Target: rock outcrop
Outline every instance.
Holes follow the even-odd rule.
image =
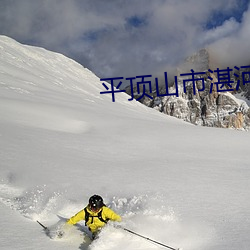
[[[214,83],[218,81],[215,74],[208,71],[209,67],[209,54],[207,50],[203,49],[187,59],[177,70],[178,74],[178,91],[179,95],[177,98],[175,95],[169,96],[157,96],[155,89],[152,93],[146,93],[154,98],[152,99],[146,96],[143,97],[140,101],[144,104],[168,115],[176,117],[196,125],[214,127],[229,128],[247,130],[250,128],[250,109],[246,102],[235,97],[235,91],[226,91],[226,85],[222,88],[226,92],[218,92],[216,86]],[[191,81],[185,83],[185,89],[183,84],[184,77],[180,74],[189,73],[192,68],[196,72],[206,72],[206,74],[198,76],[201,77],[194,83]],[[172,87],[169,88],[169,92],[173,94],[176,90],[172,83]],[[234,83],[232,84],[235,90],[237,83],[237,79],[232,77]],[[166,89],[162,88],[159,92],[162,94],[166,93]],[[241,85],[239,91],[243,92],[244,90]],[[131,90],[126,92],[130,94]],[[133,97],[137,99],[138,95]],[[165,86],[162,82],[161,86]],[[245,86],[243,87],[247,88],[250,86]],[[136,93],[136,88],[133,92]]]

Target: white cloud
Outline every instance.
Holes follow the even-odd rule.
[[[58,51],[75,58],[100,76],[104,77],[121,76],[127,77],[143,74],[153,74],[162,70],[162,74],[182,59],[213,41],[213,48],[220,48],[222,44],[230,47],[234,37],[229,35],[238,31],[240,38],[248,37],[247,15],[245,15],[244,23],[240,24],[233,19],[226,21],[219,27],[209,31],[204,30],[204,26],[215,10],[222,10],[228,13],[237,7],[237,0],[199,0],[187,0],[183,1],[169,0],[133,0],[129,1],[119,0],[74,0],[70,1],[64,0],[53,0],[35,1],[29,0],[15,1],[1,0],[0,5],[0,33],[8,35],[20,41],[34,43],[52,50]],[[129,26],[128,19],[135,16],[145,21],[143,25],[137,27]]]
[[[226,36],[221,39],[216,40],[215,42],[210,45],[210,49],[212,56],[212,63],[216,63],[220,66],[242,66],[250,64],[250,53],[249,55],[250,47],[250,8],[247,9],[249,10],[245,12],[241,23],[237,24],[233,27],[231,32]]]
[[[236,18],[230,18],[230,19],[225,21],[222,25],[207,31],[206,30],[202,36],[202,40],[200,41],[204,44],[209,44],[213,42],[232,35],[233,34],[237,33],[240,27],[240,24],[234,19]]]

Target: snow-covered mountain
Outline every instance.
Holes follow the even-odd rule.
[[[0,198],[1,224],[0,249],[71,249],[110,250],[163,249],[151,242],[109,225],[102,232],[97,240],[91,244],[87,237],[83,236],[84,223],[67,231],[64,238],[52,240],[45,235],[40,226],[36,223],[37,219],[52,228],[59,219],[57,215],[67,218],[79,211],[87,204],[89,196],[96,193],[102,195],[106,204],[122,216],[123,226],[138,233],[173,247],[181,247],[185,250],[210,250],[214,249],[227,250],[248,250],[250,245],[249,233],[250,193],[249,148],[250,134],[242,131],[227,130],[193,126],[178,119],[164,115],[135,101],[128,101],[129,97],[124,93],[116,93],[116,102],[112,102],[111,94],[99,94],[105,90],[100,81],[93,73],[65,56],[39,48],[22,45],[8,37],[0,36],[0,45]]]
[[[240,80],[239,91],[234,91],[218,92],[215,83],[218,82],[218,78],[217,74],[209,72],[210,69],[214,70],[210,61],[210,55],[208,49],[202,49],[186,59],[177,69],[178,83],[178,91],[179,97],[174,96],[176,95],[159,97],[155,91],[152,93],[147,93],[154,98],[145,97],[140,101],[145,105],[153,108],[165,114],[176,117],[196,125],[212,127],[229,128],[245,130],[249,130],[250,126],[249,89],[249,85],[242,85],[242,68],[238,73],[240,77],[238,78],[233,75],[233,71],[231,75],[233,89],[236,89],[238,79]],[[193,82],[191,81],[185,83],[186,88],[185,90],[182,82],[192,76],[183,76],[183,74],[191,73],[191,68],[196,72],[206,72],[206,75],[195,76],[195,78],[204,78],[204,87],[201,80],[197,80],[193,86]],[[163,96],[166,92],[164,80],[161,80],[161,87],[160,92]],[[170,88],[170,93],[176,93],[176,85]],[[222,90],[226,90],[226,83]],[[127,88],[128,95],[130,93],[129,88]],[[249,69],[245,69],[245,71],[249,71]],[[195,94],[193,89],[193,88],[195,88]]]

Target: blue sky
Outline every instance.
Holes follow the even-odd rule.
[[[225,20],[227,20],[233,17],[237,22],[241,23],[242,21],[243,15],[246,10],[247,12],[249,1],[247,0],[241,0],[237,2],[237,5],[228,12],[224,12],[222,8],[211,13],[211,17],[208,20],[206,24],[206,28],[209,29],[215,28],[223,24]]]
[[[0,34],[9,36],[20,42],[38,46],[62,53],[76,60],[94,72],[100,77],[131,77],[144,74],[158,75],[173,69],[185,58],[200,49],[205,47],[209,48],[214,61],[220,65],[239,64],[243,65],[249,62],[250,58],[248,51],[250,51],[250,17],[249,0],[144,0],[46,0],[42,1],[24,0],[0,0]]]

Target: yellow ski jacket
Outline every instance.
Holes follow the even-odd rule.
[[[112,210],[109,208],[105,206],[103,206],[99,211],[95,212],[91,211],[88,207],[85,208],[89,214],[89,216],[88,221],[85,221],[86,224],[92,233],[95,233],[107,223],[103,222],[109,220],[121,222],[121,217]],[[67,221],[67,224],[69,224],[73,225],[80,221],[81,220],[85,220],[85,210],[83,209],[73,216]],[[104,220],[104,221],[100,220],[98,217],[98,214],[99,216],[101,211],[101,218]]]

